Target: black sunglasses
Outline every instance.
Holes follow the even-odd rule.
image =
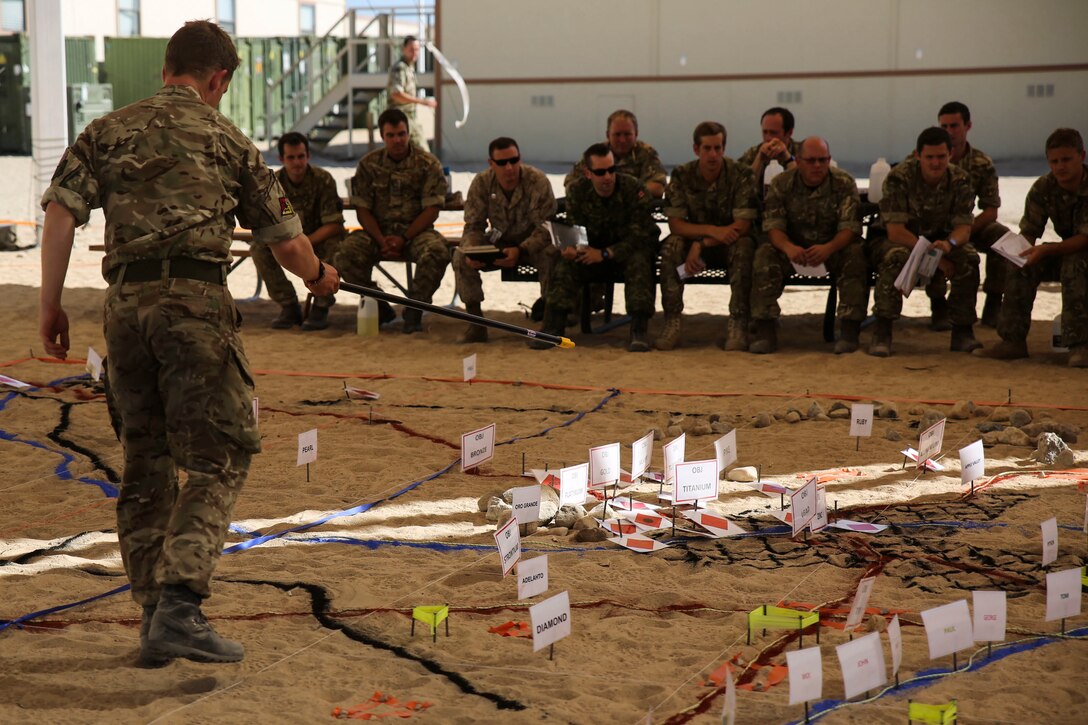
[[[617,169],[616,165],[604,168],[593,169],[589,169],[590,173],[601,178],[607,174],[615,174]]]
[[[516,164],[520,161],[520,156],[516,156],[511,158],[503,159],[491,159],[496,165],[501,167],[504,166]]]

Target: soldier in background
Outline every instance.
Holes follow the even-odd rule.
[[[777,160],[785,171],[796,166],[795,158],[800,154],[800,145],[791,138],[795,125],[794,115],[787,108],[773,107],[764,112],[760,120],[762,142],[749,148],[737,159],[737,163],[750,168],[757,187],[762,188],[765,167],[773,160]]]
[[[797,167],[778,175],[771,184],[765,204],[763,228],[771,243],[759,245],[754,256],[751,308],[757,326],[756,339],[748,348],[753,353],[773,353],[777,348],[776,322],[781,313],[778,300],[782,293],[785,280],[793,271],[791,264],[812,267],[823,265],[835,278],[839,294],[837,315],[840,321],[840,337],[835,346],[835,354],[854,352],[857,348],[861,322],[865,318],[868,296],[866,259],[860,239],[859,194],[855,180],[846,172],[830,166],[831,155],[826,139],[811,137],[800,144]]]
[[[124,467],[117,507],[118,539],[133,598],[143,607],[140,664],[159,667],[175,656],[206,662],[237,662],[245,656],[243,646],[219,636],[200,610],[224,544],[234,504],[261,443],[252,411],[253,383],[238,331],[240,317],[225,283],[235,218],[254,232],[254,244],[271,244],[276,260],[302,279],[315,296],[337,291],[338,273],[315,256],[289,201],[253,143],[216,110],[240,61],[230,37],[213,23],[192,20],[175,33],[166,46],[162,88],[155,95],[92,121],[65,153],[44,196],[39,332],[47,353],[63,359],[69,347],[68,322],[61,299],[76,224],[85,224],[93,207],[105,209],[107,251],[102,266],[107,282],[104,329],[109,361],[110,399],[120,417]],[[178,487],[178,467],[188,471],[186,485]]]
[[[548,281],[559,254],[545,225],[546,220],[555,214],[556,203],[549,180],[543,172],[522,162],[517,142],[513,138],[499,137],[489,143],[489,169],[477,175],[471,183],[465,203],[464,218],[465,223],[461,246],[453,252],[453,262],[457,283],[457,290],[469,313],[482,317],[483,292],[480,271],[515,267],[520,263],[528,263],[537,269],[542,298],[546,294]],[[463,250],[491,244],[501,248],[506,256],[491,263],[480,262],[465,254]],[[486,342],[488,338],[486,327],[470,324],[458,343]]]
[[[1088,367],[1088,171],[1083,137],[1073,128],[1059,128],[1048,137],[1045,147],[1050,173],[1039,178],[1031,187],[1025,201],[1025,211],[1020,223],[1020,232],[1033,246],[1021,254],[1027,260],[1022,268],[1016,269],[1006,260],[1006,286],[998,323],[999,344],[988,350],[978,350],[974,354],[991,358],[1008,360],[1028,357],[1027,337],[1031,323],[1031,312],[1040,280],[1056,273],[1060,275],[1062,290],[1062,344],[1070,349],[1068,364],[1072,367]],[[1059,243],[1034,244],[1043,233],[1048,220],[1052,221],[1056,232],[1063,240]]]
[[[446,239],[432,227],[445,200],[446,182],[439,160],[409,140],[408,120],[400,110],[388,109],[379,116],[378,124],[385,146],[366,155],[361,159],[351,180],[351,200],[363,229],[349,234],[342,244],[337,260],[344,279],[363,286],[373,287],[373,267],[382,260],[408,260],[416,265],[411,287],[412,298],[429,304],[451,259]],[[403,333],[413,333],[421,330],[422,311],[407,307],[403,313]]]
[[[390,108],[402,111],[408,120],[411,142],[426,150],[430,149],[417,116],[417,106],[421,105],[433,109],[437,107],[437,101],[432,98],[419,98],[417,92],[415,65],[420,53],[420,44],[417,38],[410,35],[405,37],[402,46],[402,57],[391,67],[387,85]]]
[[[683,285],[678,267],[683,266],[686,276],[692,276],[704,270],[708,264],[728,268],[731,294],[729,305],[730,316],[725,347],[727,351],[747,350],[752,266],[755,245],[750,229],[757,216],[755,187],[750,169],[724,156],[727,132],[718,122],[703,121],[693,131],[693,149],[698,158],[674,169],[668,192],[665,211],[671,232],[662,245],[660,269],[662,304],[665,314],[665,327],[654,343],[659,350],[669,350],[680,344],[682,335]]]
[[[570,187],[566,210],[569,223],[586,227],[589,245],[563,249],[548,286],[542,332],[562,336],[568,314],[576,308],[580,285],[603,276],[608,277],[616,267],[622,269],[627,313],[632,317],[628,348],[629,352],[644,352],[650,349],[646,337],[648,322],[653,313],[655,292],[653,277],[653,264],[659,232],[653,220],[649,194],[638,180],[630,175],[619,173],[612,152],[606,144],[599,143],[590,146],[583,154],[584,178]],[[535,349],[552,348],[551,343],[535,340],[528,344]]]
[[[342,204],[333,177],[326,171],[310,164],[309,140],[299,132],[288,132],[278,140],[277,148],[282,168],[276,172],[276,177],[300,220],[303,230],[319,259],[332,263],[345,233]],[[281,306],[281,311],[271,324],[272,329],[287,329],[300,324],[303,330],[320,330],[328,327],[328,311],[336,301],[333,295],[315,297],[306,321],[302,321],[302,311],[294,286],[288,281],[268,245],[254,245],[251,255],[258,272],[268,289],[270,297]]]
[[[884,181],[880,212],[887,231],[887,240],[870,240],[870,263],[879,270],[875,296],[876,324],[869,350],[870,355],[885,357],[891,354],[892,322],[900,316],[903,298],[894,286],[895,280],[920,236],[924,236],[944,254],[939,264],[951,281],[951,292],[948,300],[952,331],[950,347],[952,351],[969,352],[982,346],[973,335],[973,326],[977,319],[975,305],[979,279],[979,255],[969,243],[974,200],[967,173],[950,164],[951,141],[948,132],[936,126],[923,131],[917,139],[915,156],[897,165]]]
[[[971,244],[979,252],[988,252],[994,243],[1010,230],[997,222],[998,210],[1001,204],[997,171],[990,157],[967,142],[967,133],[972,127],[970,111],[964,103],[953,101],[943,105],[938,112],[938,125],[949,133],[951,140],[951,163],[966,172],[980,211],[973,219],[970,232]],[[981,323],[991,327],[996,326],[1003,291],[1005,261],[996,253],[987,253],[986,258],[986,271],[983,287],[985,298]],[[927,289],[932,308],[931,330],[951,330],[945,293],[947,285],[944,273],[935,275]]]
[[[618,173],[628,174],[638,179],[654,198],[661,198],[664,194],[667,176],[657,151],[650,145],[638,139],[638,122],[636,116],[630,111],[620,108],[609,115],[606,125],[606,135],[607,145],[613,156]],[[564,187],[568,195],[572,186],[585,177],[585,160],[580,159],[564,179]]]

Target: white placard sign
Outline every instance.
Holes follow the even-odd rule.
[[[546,592],[548,588],[548,565],[547,554],[530,559],[519,561],[517,567],[518,600],[524,600]]]
[[[560,505],[583,505],[587,496],[589,466],[588,462],[559,469],[560,493]]]
[[[252,412],[255,423],[259,422],[259,413],[260,409],[258,396],[252,399]]]
[[[860,579],[845,625],[845,631],[849,631],[862,622],[876,578],[872,576]]]
[[[972,647],[974,643],[971,618],[966,598],[921,612],[929,646],[929,657],[934,659],[952,654]]]
[[[474,353],[463,359],[463,378],[465,382],[475,379],[477,372],[477,355]]]
[[[817,493],[817,480],[815,476],[806,482],[801,488],[791,493],[790,497],[791,503],[791,513],[792,535],[796,536],[803,531],[815,514]]]
[[[18,380],[5,375],[0,375],[0,385],[4,385],[10,387],[18,389],[23,389],[33,387],[29,384]]]
[[[503,526],[495,531],[493,535],[499,552],[504,577],[509,574],[519,560],[521,552],[520,541],[520,532],[516,517],[512,516]]]
[[[620,445],[619,442],[595,447],[589,448],[589,486],[611,485],[619,481],[621,473],[621,456]]]
[[[1081,576],[1081,567],[1056,572],[1048,573],[1046,581],[1047,595],[1046,622],[1080,615],[1082,611]]]
[[[539,521],[541,490],[540,484],[522,487],[512,488],[512,503],[514,515],[520,525],[528,524]]]
[[[298,434],[297,466],[305,465],[313,462],[317,460],[317,453],[318,433],[317,428]]]
[[[664,483],[667,487],[673,485],[675,481],[675,465],[684,461],[686,444],[686,434],[682,434],[678,437],[663,446],[664,460]]]
[[[535,652],[569,635],[571,630],[569,596],[567,592],[562,592],[529,608],[533,637],[533,648]]]
[[[810,531],[814,533],[821,531],[827,527],[829,522],[828,512],[826,502],[826,492],[824,488],[817,485],[816,511],[809,525]]]
[[[853,437],[870,437],[872,433],[874,410],[874,404],[853,403],[851,407],[851,423],[849,436]]]
[[[653,451],[654,435],[652,430],[644,436],[632,444],[632,453],[631,476],[632,480],[637,481],[648,469],[650,465]]]
[[[965,484],[969,484],[973,481],[985,475],[985,455],[982,441],[979,440],[959,450],[961,468],[961,481]]]
[[[722,725],[736,725],[736,684],[734,679],[732,666],[727,666],[726,671],[726,687],[722,715]]]
[[[718,495],[718,472],[716,459],[678,463],[675,468],[674,503],[691,503],[716,499]]]
[[[921,433],[919,440],[919,451],[918,455],[919,467],[921,467],[927,459],[932,459],[940,453],[943,443],[943,438],[946,421],[946,419],[942,419]]]
[[[719,471],[724,471],[737,460],[738,456],[737,452],[736,429],[734,429],[715,441],[714,445]]]
[[[462,435],[461,465],[461,472],[472,469],[494,457],[494,453],[496,429],[496,424],[492,424],[483,428],[466,433]]]
[[[887,629],[892,660],[892,675],[894,676],[898,673],[902,660],[902,636],[901,627],[897,613],[889,624]]]
[[[1041,523],[1042,545],[1042,558],[1041,565],[1046,566],[1058,559],[1058,528],[1056,518],[1051,518]]]
[[[822,660],[820,646],[798,650],[788,651],[786,655],[790,686],[790,705],[802,704],[812,700],[819,699],[822,695]]]
[[[836,650],[842,672],[846,699],[850,699],[861,693],[878,688],[886,683],[887,676],[883,650],[878,632],[874,632],[837,646]]]
[[[973,641],[978,642],[997,642],[1004,641],[1006,634],[1007,599],[1005,591],[973,591]]]
[[[94,381],[98,381],[101,379],[103,364],[102,358],[94,349],[89,347],[88,350],[86,364],[86,370],[91,376]]]

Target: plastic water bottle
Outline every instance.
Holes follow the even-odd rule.
[[[363,337],[376,337],[379,333],[379,313],[377,300],[371,297],[361,297],[357,313],[357,335]]]
[[[770,162],[765,168],[763,177],[764,195],[766,196],[770,185],[774,178],[784,170],[780,163],[775,159]]]
[[[882,198],[882,186],[891,168],[887,161],[884,157],[879,157],[875,163],[871,166],[869,176],[868,201],[874,203],[879,203]]]
[[[1064,353],[1069,351],[1068,347],[1063,345],[1062,336],[1062,328],[1061,319],[1062,315],[1060,313],[1054,317],[1052,324],[1051,350],[1055,352],[1060,352]]]

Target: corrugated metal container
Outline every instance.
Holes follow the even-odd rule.
[[[29,96],[29,75],[25,72],[28,44],[24,35],[0,36],[0,153],[27,154],[31,153],[31,130],[28,112]]]
[[[155,94],[162,86],[161,71],[168,38],[146,38],[142,37],[122,38],[106,38],[105,44],[104,77],[99,81],[113,85],[114,108],[119,108]]]
[[[98,83],[98,65],[95,59],[95,43],[93,37],[65,37],[66,68],[66,82],[69,86],[79,84],[93,84]]]

